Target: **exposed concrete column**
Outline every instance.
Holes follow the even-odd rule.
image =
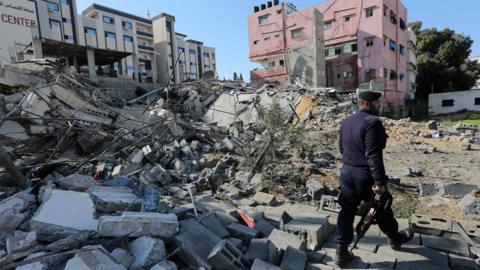
[[[40,38],[33,38],[33,43],[34,56],[36,59],[40,59],[44,58],[42,46],[42,42]]]
[[[314,38],[313,45],[314,59],[315,57],[313,80],[312,82],[314,87],[326,87],[326,64],[325,55],[324,50],[325,52],[324,34],[323,15],[316,9],[314,9]]]
[[[89,75],[90,79],[92,79],[96,78],[96,74],[94,49],[90,48],[87,48],[87,58]]]
[[[123,59],[119,61],[118,64],[118,76],[123,78],[124,73],[123,68]]]
[[[78,60],[78,56],[74,56],[73,59],[73,65],[75,69],[76,72],[79,73],[80,73],[80,65]]]
[[[133,54],[132,56],[134,71],[135,77],[138,82],[139,80],[139,72],[138,63],[138,59],[136,54]]]

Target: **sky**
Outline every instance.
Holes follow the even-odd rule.
[[[152,17],[164,11],[176,17],[176,31],[187,35],[192,39],[203,41],[205,45],[216,48],[217,66],[217,71],[220,79],[233,77],[233,72],[241,73],[245,79],[249,79],[249,71],[258,66],[250,62],[248,56],[248,39],[247,18],[253,11],[253,7],[267,2],[267,0],[127,0],[77,0],[78,10],[80,12],[93,3],[104,5],[133,14],[144,17],[148,8]],[[402,0],[408,10],[408,22],[419,20],[423,21],[425,28],[435,27],[439,29],[449,28],[469,36],[474,40],[472,55],[480,55],[480,28],[477,23],[473,23],[475,18],[479,17],[480,0]],[[300,9],[313,6],[324,1],[322,0],[289,0]]]

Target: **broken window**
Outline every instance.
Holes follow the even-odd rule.
[[[372,17],[374,14],[374,8],[367,8],[365,11],[367,19],[368,17]]]
[[[454,106],[454,100],[452,99],[448,99],[446,100],[442,100],[442,107],[450,107]]]
[[[390,73],[390,80],[397,80],[398,77],[396,72],[395,70],[391,70]]]
[[[373,47],[374,43],[374,38],[370,38],[366,39],[366,47]]]
[[[258,45],[260,42],[260,40],[255,40],[254,43],[254,45]]]
[[[405,31],[407,29],[405,21],[401,18],[400,19],[400,26],[401,30]]]
[[[395,12],[394,14],[392,10],[390,13],[390,22],[395,25],[397,24],[397,18]]]
[[[131,22],[129,22],[123,21],[122,24],[123,28],[128,30],[132,30],[133,28],[133,26]]]
[[[480,105],[480,97],[476,98],[475,99],[475,103],[473,104],[477,105]]]
[[[328,30],[332,28],[333,21],[329,20],[331,21],[325,21],[324,24],[324,30]]]
[[[343,53],[343,49],[340,47],[336,48],[335,49],[335,55],[341,55]]]
[[[337,78],[341,78],[341,74],[337,74]]]
[[[103,22],[109,24],[114,24],[114,19],[108,16],[103,16]]]
[[[304,28],[298,28],[300,29],[295,29],[291,31],[291,38],[294,39],[299,39],[303,37],[303,34]]]
[[[396,51],[397,47],[397,45],[395,41],[391,40],[390,41],[389,48],[391,49],[389,50]]]
[[[261,16],[257,19],[259,20],[259,24],[262,25],[267,24],[268,22],[269,15],[268,14],[266,15]]]
[[[404,51],[405,49],[403,45],[400,45],[400,50],[399,48],[400,55],[404,55]]]
[[[383,73],[385,79],[389,78],[388,77],[388,69],[386,68],[384,68]]]
[[[348,15],[344,17],[344,21],[347,22],[349,22],[351,18],[351,17],[352,16]]]
[[[351,46],[352,50],[352,52],[357,52],[358,50],[358,48],[357,43],[353,43]]]
[[[280,60],[279,63],[280,66],[284,66],[284,60]]]

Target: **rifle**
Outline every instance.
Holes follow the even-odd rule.
[[[356,227],[356,239],[352,248],[351,249],[352,252],[356,247],[361,238],[363,238],[368,230],[372,224],[376,224],[384,211],[389,208],[392,204],[393,198],[391,194],[388,190],[384,190],[386,191],[381,195],[375,194],[371,203],[371,207],[369,211],[365,212],[362,216],[362,218]]]

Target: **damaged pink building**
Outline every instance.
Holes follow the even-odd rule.
[[[280,4],[276,2],[255,8],[254,12],[249,18],[250,60],[262,64],[263,69],[252,71],[251,76],[252,82],[256,84],[275,82],[281,84],[289,83],[289,75],[282,61],[294,45],[289,40],[294,38],[296,29],[307,29],[319,27],[313,25],[313,21],[305,18],[305,13],[314,14],[316,10],[322,14],[324,33],[315,37],[323,40],[315,43],[322,48],[323,53],[315,55],[325,60],[317,60],[318,64],[325,63],[324,69],[318,66],[317,70],[324,72],[325,82],[324,86],[333,87],[347,91],[353,91],[357,89],[383,92],[386,104],[390,104],[397,108],[404,107],[407,88],[407,82],[406,78],[408,58],[407,48],[409,39],[407,25],[407,10],[400,0],[331,0],[313,7],[298,11],[289,3]],[[286,41],[281,39],[277,40],[270,34],[280,30],[285,34]],[[305,38],[312,38],[309,32],[304,30]]]

